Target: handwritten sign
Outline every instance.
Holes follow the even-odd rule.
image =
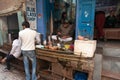
[[[27,0],[26,3],[26,14],[27,20],[28,20],[30,24],[30,28],[35,29],[36,29],[36,0]]]

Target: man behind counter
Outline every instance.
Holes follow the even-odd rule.
[[[73,38],[72,38],[74,30],[74,27],[73,26],[69,24],[68,20],[65,20],[60,26],[59,28],[58,26],[57,35],[53,35],[52,38],[53,40],[57,40],[57,36],[58,38],[58,40],[62,42],[62,41],[65,42],[72,41]]]

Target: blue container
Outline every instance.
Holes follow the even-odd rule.
[[[80,72],[75,72],[74,76],[74,80],[87,80],[88,76],[86,73]]]

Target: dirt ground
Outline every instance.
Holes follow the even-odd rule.
[[[18,69],[12,68],[11,71],[7,72],[4,71],[5,66],[6,68],[5,64],[0,64],[0,80],[25,80],[25,76],[23,72],[16,70]]]

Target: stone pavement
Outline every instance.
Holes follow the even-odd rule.
[[[4,71],[4,68],[7,67],[3,64],[0,64],[0,80],[25,80],[25,76],[24,73],[14,68],[11,69],[11,71],[7,72]]]
[[[120,75],[120,40],[109,40],[105,42],[101,41],[102,42],[99,41],[97,45],[98,47],[102,47],[103,48],[103,52],[102,56],[103,54],[102,65],[102,70],[105,72],[106,71],[105,75],[107,72],[107,76],[105,76],[109,78],[107,79],[106,78],[101,80],[104,80],[120,80],[120,78],[119,75]],[[109,77],[108,76],[109,73]],[[119,79],[118,78],[118,76],[119,78]]]

